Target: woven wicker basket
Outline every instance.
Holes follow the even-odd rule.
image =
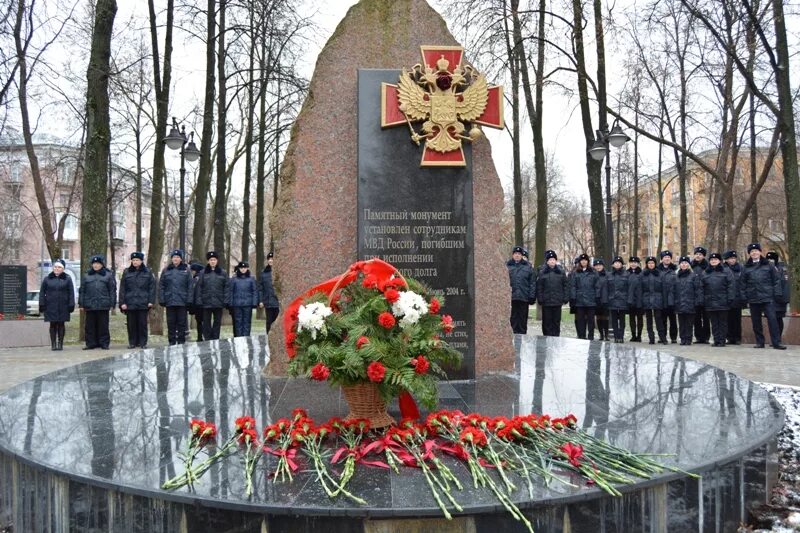
[[[371,428],[381,428],[389,426],[393,424],[394,420],[387,412],[385,403],[375,383],[362,383],[352,386],[342,386],[342,391],[350,410],[346,418],[351,419],[364,418],[369,419]]]

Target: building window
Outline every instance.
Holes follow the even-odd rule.
[[[71,258],[71,249],[70,247],[66,247],[61,249],[61,258],[65,260],[70,260]]]
[[[64,221],[63,239],[71,241],[79,240],[79,222],[77,216],[68,213]],[[64,214],[63,212],[59,213],[56,213],[56,224],[60,223],[61,219]]]
[[[14,162],[11,166],[9,175],[9,179],[11,183],[22,183],[22,165],[18,163]]]

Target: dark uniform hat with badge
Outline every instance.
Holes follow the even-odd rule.
[[[524,250],[523,247],[519,246],[514,246],[512,250],[512,256],[514,253],[518,253],[523,254]]]
[[[171,251],[170,256],[170,257],[179,256],[182,260],[184,257],[184,251],[181,249],[175,249]]]
[[[679,263],[685,262],[687,263],[691,263],[691,258],[690,260],[689,256],[683,255],[685,256],[680,256],[679,261]]]
[[[274,253],[273,252],[269,252],[266,257],[268,259],[266,260],[271,259],[274,257]]]
[[[544,256],[546,261],[551,258],[556,259],[557,259],[557,255],[555,251],[553,250],[546,250]]]
[[[779,254],[775,251],[771,251],[767,252],[766,257],[769,260],[773,260],[771,261],[779,262]]]
[[[601,258],[595,258],[593,261],[593,265],[603,265],[604,267],[604,260]]]
[[[669,257],[672,258],[673,256],[672,252],[669,250],[665,250],[660,253],[659,257],[662,259],[665,257]]]
[[[529,257],[529,251],[525,248],[523,248],[522,252],[522,256],[526,259],[530,258]]]
[[[707,249],[701,246],[698,246],[694,248],[694,253],[697,254],[699,253],[705,256],[709,255]]]
[[[723,257],[724,261],[725,260],[732,258],[737,258],[737,252],[733,250],[729,250],[729,251],[724,252]]]
[[[59,263],[63,266],[62,267],[66,268],[66,263],[64,259],[60,258],[58,259],[56,259],[54,263]]]
[[[645,264],[646,264],[650,262],[657,263],[657,260],[655,256],[647,256],[645,260]]]
[[[190,265],[191,270],[195,271],[196,272],[202,271],[205,267],[199,263],[193,261]]]
[[[710,254],[709,259],[717,259],[721,261],[722,259],[722,255],[716,252],[714,252]]]
[[[612,264],[617,263],[623,264],[623,258],[620,256],[615,256],[612,261]]]
[[[136,259],[144,260],[144,256],[143,252],[136,251],[136,252],[131,253],[130,258],[131,260]]]
[[[641,261],[639,257],[637,256],[630,256],[629,258],[629,262],[634,263],[641,263]]]
[[[249,263],[245,261],[241,261],[237,264],[236,268],[238,269],[245,268],[249,268]]]
[[[99,263],[103,265],[105,264],[105,259],[103,255],[92,255],[90,259],[90,263]]]
[[[584,253],[585,254],[581,254],[578,256],[578,260],[579,262],[583,260],[589,261],[589,257],[588,255]]]
[[[747,249],[748,254],[753,250],[757,250],[761,251],[762,249],[760,243],[756,242],[754,243],[748,244]]]
[[[214,258],[219,259],[219,256],[217,252],[215,251],[208,251],[206,255],[207,260]]]

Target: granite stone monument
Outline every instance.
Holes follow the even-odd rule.
[[[275,241],[275,284],[283,308],[300,293],[319,282],[342,273],[355,260],[378,256],[396,265],[402,273],[422,280],[447,298],[444,313],[452,315],[457,326],[447,340],[465,354],[463,369],[450,375],[465,378],[491,371],[508,370],[515,365],[509,324],[510,295],[500,223],[504,195],[491,157],[491,147],[486,139],[463,143],[464,167],[420,167],[424,148],[412,143],[407,128],[381,128],[381,83],[396,83],[401,68],[420,63],[421,46],[458,46],[442,18],[423,0],[363,0],[351,8],[319,55],[307,98],[292,129],[291,138],[281,170],[278,202],[270,221]],[[280,372],[286,361],[281,328],[276,328],[270,343],[272,372]]]

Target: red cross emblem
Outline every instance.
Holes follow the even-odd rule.
[[[382,104],[381,123],[382,128],[405,125],[409,127],[412,141],[418,145],[425,141],[420,166],[465,166],[462,141],[474,141],[481,136],[480,124],[501,130],[504,126],[502,86],[488,86],[485,76],[469,65],[462,65],[463,47],[421,46],[423,62],[409,69],[402,69],[398,84],[383,83],[381,89]],[[472,125],[468,132],[466,124]],[[420,124],[419,131],[414,127]]]

